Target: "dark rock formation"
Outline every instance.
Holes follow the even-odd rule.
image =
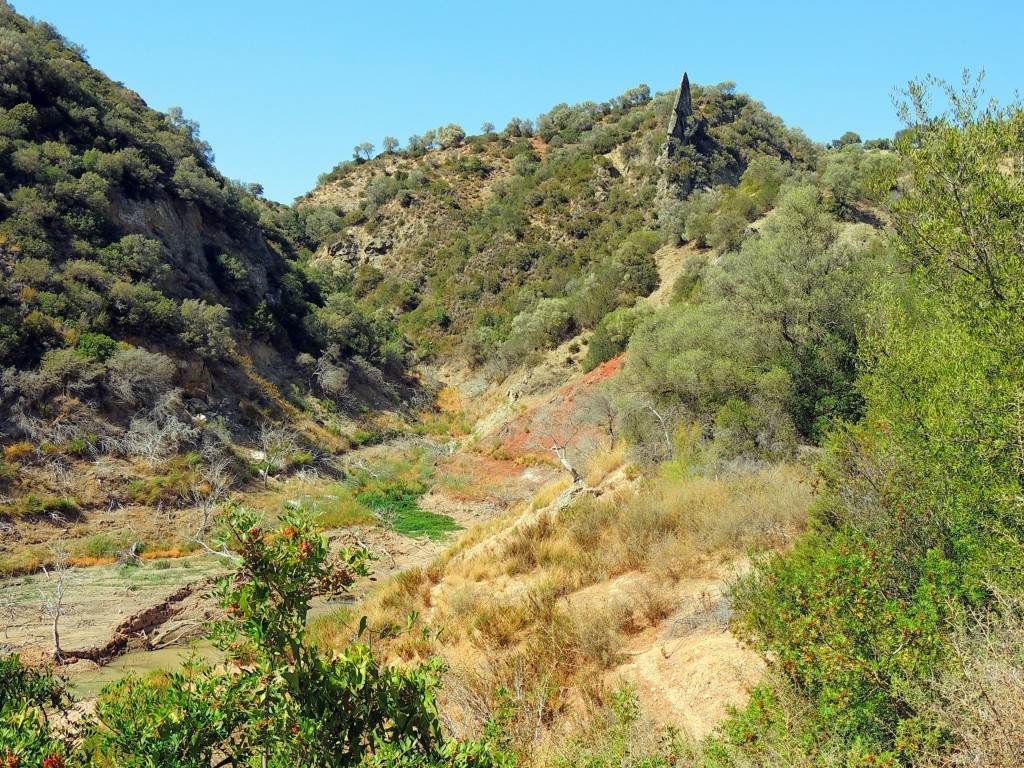
[[[677,147],[688,142],[692,127],[693,117],[690,86],[687,73],[684,72],[677,97],[674,106],[668,129],[666,152],[667,157],[671,159]]]

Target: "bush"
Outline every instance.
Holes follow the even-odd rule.
[[[115,340],[103,334],[97,333],[85,333],[80,336],[75,345],[75,351],[79,356],[102,363],[106,362],[117,350],[118,344]]]
[[[583,364],[583,370],[587,372],[622,353],[627,348],[631,335],[638,325],[654,313],[646,303],[638,303],[635,307],[618,309],[606,315],[598,325],[590,341]]]
[[[211,360],[217,360],[230,357],[234,354],[235,346],[229,322],[229,310],[221,305],[207,303],[203,300],[187,299],[182,302],[180,310],[183,328],[180,335],[181,341],[199,355]]]
[[[115,352],[107,362],[107,386],[119,397],[129,403],[152,402],[165,394],[171,389],[176,372],[173,362],[165,355],[133,347]]]

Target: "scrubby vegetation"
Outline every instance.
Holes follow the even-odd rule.
[[[750,706],[725,730],[721,747],[729,764],[1014,764],[1021,756],[1020,736],[1003,725],[1020,717],[1020,697],[991,651],[993,641],[1009,654],[1021,653],[1014,618],[1020,593],[1019,426],[1015,402],[1019,399],[1017,290],[1020,283],[1020,108],[983,107],[976,91],[946,88],[950,111],[935,116],[924,109],[930,84],[914,83],[908,94],[908,116],[916,131],[897,145],[907,175],[889,178],[900,190],[893,204],[895,246],[909,277],[878,292],[876,320],[864,335],[861,420],[833,432],[823,467],[814,531],[789,554],[769,559],[737,589],[741,628],[758,643],[776,668],[777,678],[757,691]]]
[[[324,437],[313,424],[336,425],[338,411],[357,410],[360,386],[396,403],[407,389],[405,349],[390,318],[311,280],[291,231],[294,210],[263,200],[258,187],[225,179],[214,167],[212,150],[199,136],[199,127],[176,108],[163,115],[88,65],[84,53],[45,22],[26,20],[5,3],[0,6],[0,358],[0,433],[6,449],[0,480],[5,501],[0,518],[54,513],[69,516],[82,507],[115,502],[114,498],[81,501],[64,482],[74,466],[102,458],[174,472],[175,458],[196,451],[212,467],[232,441],[254,442],[266,421],[305,431],[306,438],[338,448],[343,442]],[[163,494],[135,485],[126,499],[153,505]],[[205,419],[211,410],[219,413],[216,423]],[[46,475],[58,477],[47,488]]]
[[[662,161],[666,127],[674,93],[653,96],[644,85],[606,103],[561,104],[532,121],[513,120],[503,132],[471,137],[456,151],[428,151],[434,144],[411,141],[407,150],[386,153],[368,162],[345,163],[321,178],[321,185],[298,204],[298,216],[306,222],[308,245],[317,248],[312,270],[344,281],[352,295],[388,307],[422,358],[455,347],[470,364],[484,367],[498,375],[581,331],[594,329],[608,312],[632,305],[659,285],[654,253],[675,234],[659,221],[659,205],[666,200],[666,180],[686,179],[691,188],[735,184],[749,164],[772,160],[779,175],[810,167],[816,151],[809,142],[729,84],[693,90],[707,142],[700,151],[685,152],[665,165]]]
[[[81,48],[0,5],[0,526],[4,533],[45,525],[74,534],[58,568],[204,551],[238,563],[241,578],[221,580],[216,593],[231,618],[216,633],[231,670],[194,661],[183,672],[118,683],[75,739],[47,718],[68,703],[58,680],[0,659],[0,757],[8,765],[437,765],[712,765],[716,766],[1015,765],[1021,763],[1022,449],[1022,108],[983,106],[974,83],[959,91],[931,81],[911,84],[899,137],[865,142],[852,132],[818,147],[729,84],[693,87],[689,141],[665,151],[672,97],[639,86],[605,103],[559,104],[543,115],[471,136],[453,123],[401,142],[363,143],[292,208],[263,201],[259,188],[222,178],[196,124],[176,109],[162,115],[88,66]],[[609,680],[630,640],[681,614],[684,584],[723,579],[728,567],[740,572],[728,594],[702,591],[684,618],[731,629],[761,654],[768,671],[747,700],[703,742],[647,724],[638,692]],[[466,484],[440,466],[459,446],[476,460],[516,462],[565,475],[528,501],[504,487],[474,487],[494,514],[434,561],[391,578],[361,607],[305,625],[311,599],[346,590],[364,555],[333,565],[318,529],[369,525],[431,545],[461,530],[452,518],[419,506],[431,486]],[[429,368],[468,369],[478,391],[498,392],[505,426],[479,431],[466,411],[433,408]],[[564,344],[557,366],[591,375],[584,385],[553,379],[542,406],[502,382]],[[89,516],[124,505],[152,512],[148,530],[86,531]],[[56,563],[37,540],[0,564],[0,574],[23,573]],[[272,533],[230,498],[233,491],[285,522]],[[936,85],[950,105],[941,115],[926,108]],[[669,256],[679,270],[672,285],[661,286]],[[347,464],[334,457],[354,448],[368,453]],[[403,458],[369,450],[394,442]]]

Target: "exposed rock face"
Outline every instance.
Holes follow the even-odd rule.
[[[666,156],[671,159],[677,147],[687,142],[691,128],[693,114],[692,109],[690,86],[687,73],[684,72],[669,124],[666,148]]]
[[[218,284],[211,262],[221,253],[232,254],[243,262],[246,272],[246,284],[237,288],[251,298],[264,299],[273,305],[280,300],[280,293],[273,280],[283,271],[281,256],[272,250],[256,227],[210,220],[195,204],[166,195],[159,195],[152,199],[139,199],[116,195],[111,203],[111,213],[115,221],[124,232],[158,240],[164,245],[165,262],[172,270],[167,285],[167,292],[176,298],[215,297],[216,301],[233,307],[235,302],[232,298],[223,295],[224,287]]]

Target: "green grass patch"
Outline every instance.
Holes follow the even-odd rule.
[[[407,483],[396,481],[383,484],[365,491],[356,496],[356,500],[372,511],[385,524],[394,528],[397,532],[410,537],[427,537],[435,540],[442,539],[461,528],[451,517],[419,509],[418,500],[428,489],[425,485],[418,483]]]
[[[300,499],[299,508],[314,515],[315,524],[321,530],[359,525],[369,525],[376,522],[375,516],[366,506],[356,499],[351,490],[341,485],[334,485],[325,489],[314,497],[305,496]]]

